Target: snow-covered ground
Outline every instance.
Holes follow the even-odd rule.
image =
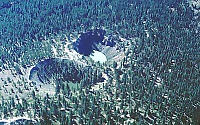
[[[193,7],[200,8],[200,0],[188,0],[188,2],[190,5],[190,7],[192,7],[194,11],[195,15],[196,14],[200,13],[200,10],[198,9],[196,9]]]
[[[14,124],[12,123],[19,124],[20,124],[20,121],[26,121],[24,120],[31,121],[34,123],[35,123],[37,122],[33,119],[31,119],[27,117],[13,117],[15,118],[8,119],[4,119],[0,120],[0,124],[6,125],[10,125],[11,123]]]
[[[92,86],[91,89],[92,90],[99,91],[97,90],[103,89],[103,85],[107,84],[107,82],[104,82],[107,81],[108,79],[108,75],[104,73],[102,73],[102,77],[106,79],[104,80],[106,81],[102,82],[100,82]]]
[[[106,56],[102,53],[98,51],[93,50],[95,51],[89,56],[95,61],[97,62],[100,61],[98,62],[103,63],[107,61],[107,60]]]

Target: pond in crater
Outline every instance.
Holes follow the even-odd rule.
[[[103,63],[107,61],[107,59],[105,55],[101,52],[97,51],[94,50],[93,53],[90,54],[90,57],[96,62],[100,61],[98,62]]]
[[[93,50],[98,51],[102,52],[100,51],[107,46],[112,47],[114,47],[116,44],[114,40],[113,42],[113,39],[109,37],[106,41],[104,38],[105,38],[106,31],[102,29],[95,29],[84,33],[81,33],[80,37],[76,40],[77,41],[73,43],[74,48],[76,52],[85,56],[89,56],[95,51]]]

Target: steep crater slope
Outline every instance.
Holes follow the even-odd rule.
[[[34,67],[31,69],[29,77],[29,80],[33,81],[37,83],[43,83],[58,82],[69,81],[74,83],[76,82],[85,81],[82,83],[93,84],[94,84],[102,80],[103,80],[101,73],[97,68],[88,66],[84,67],[79,65],[75,62],[67,59],[51,58],[52,59],[47,59],[40,62]],[[83,84],[84,87],[87,84]]]
[[[99,52],[105,55],[108,62],[109,61],[122,61],[120,60],[124,57],[124,53],[121,48],[119,42],[120,41],[119,37],[117,37],[113,35],[107,35],[106,31],[102,29],[95,29],[81,34],[79,38],[73,44],[74,49],[80,54],[84,55],[85,56],[91,56],[89,55],[96,53],[94,52]]]

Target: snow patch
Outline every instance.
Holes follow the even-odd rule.
[[[95,61],[97,62],[100,61],[98,62],[103,63],[107,61],[107,60],[106,56],[102,53],[98,51],[93,50],[95,51],[89,56]]]

